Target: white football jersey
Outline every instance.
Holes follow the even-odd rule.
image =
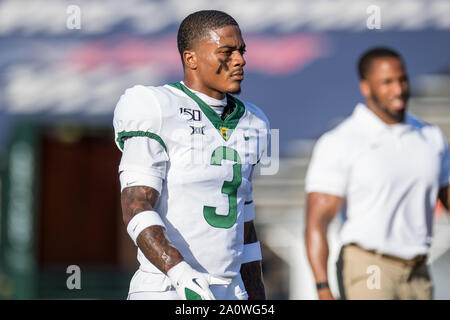
[[[165,170],[156,172],[163,180],[159,200],[155,209],[160,215],[166,227],[167,235],[170,241],[182,254],[186,262],[199,271],[225,277],[234,277],[240,272],[244,241],[244,202],[252,198],[251,177],[254,165],[260,160],[267,145],[269,130],[269,123],[263,112],[252,104],[240,101],[230,95],[226,97],[236,104],[234,111],[222,120],[212,108],[181,83],[174,83],[159,87],[136,86],[126,90],[120,99],[114,113],[114,126],[117,146],[122,150],[128,137],[148,137],[160,149],[155,152],[154,147],[152,158],[158,168],[165,162]],[[150,272],[160,272],[145,257],[138,248],[138,258],[142,270]]]

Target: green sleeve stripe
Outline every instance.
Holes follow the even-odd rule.
[[[118,132],[117,142],[118,142],[121,149],[123,150],[124,146],[124,138],[140,136],[144,136],[155,140],[160,143],[163,148],[167,153],[167,148],[164,142],[161,138],[161,137],[156,134],[150,132],[142,131],[123,131],[119,133]]]

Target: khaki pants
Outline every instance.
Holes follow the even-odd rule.
[[[409,300],[419,299],[420,300],[427,300],[432,299],[432,284],[426,263],[422,262],[415,265],[409,264],[391,259],[378,254],[367,251],[355,245],[346,245],[341,250],[340,256],[337,263],[338,281],[340,286],[341,298],[352,300],[358,299],[365,300],[375,300],[379,299],[390,300],[398,299]]]

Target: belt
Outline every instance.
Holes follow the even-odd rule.
[[[427,255],[418,255],[413,258],[409,259],[404,259],[399,257],[386,254],[380,253],[374,250],[369,250],[362,247],[355,243],[351,243],[346,245],[347,246],[355,247],[366,252],[395,262],[401,263],[405,265],[413,267],[425,262],[427,258]]]

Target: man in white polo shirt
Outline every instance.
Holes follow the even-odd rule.
[[[334,299],[328,286],[327,263],[328,258],[327,229],[329,223],[338,212],[345,212],[346,219],[340,233],[343,246],[338,263],[338,276],[342,299],[432,299],[432,285],[426,264],[426,257],[432,238],[432,216],[438,197],[448,210],[450,172],[449,165],[450,159],[447,140],[437,126],[425,123],[406,111],[409,94],[409,86],[406,68],[399,54],[389,48],[375,48],[362,55],[359,61],[360,89],[367,104],[358,104],[351,115],[334,129],[324,134],[316,143],[306,177],[307,209],[306,243],[308,256],[316,282],[319,299]]]

